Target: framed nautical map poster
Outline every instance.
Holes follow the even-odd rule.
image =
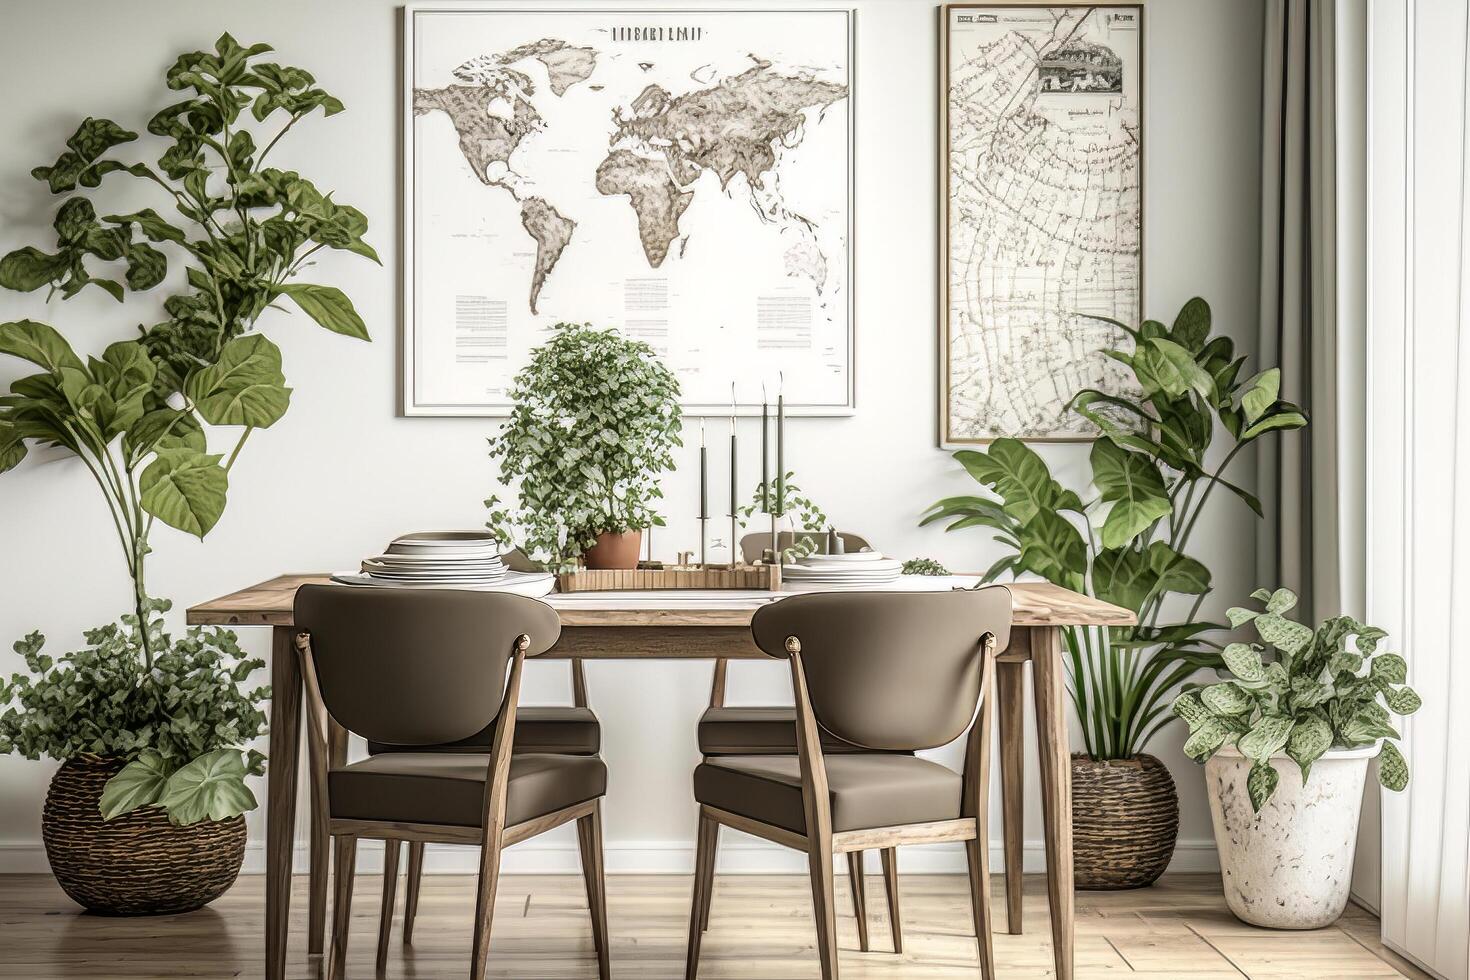
[[[1086,386],[1120,394],[1130,390],[1128,368],[1100,353],[1126,337],[1118,328],[1081,314],[1103,315],[1131,325],[1138,320],[1142,293],[1142,125],[1143,9],[1141,5],[952,4],[942,8],[941,97],[940,443],[946,447],[982,443],[1001,437],[1059,441],[1091,439],[1097,430],[1065,408],[1072,395]]]
[[[404,415],[505,415],[510,380],[558,322],[588,322],[648,342],[679,378],[686,414],[729,413],[733,383],[742,413],[760,413],[762,383],[772,399],[783,376],[787,411],[811,415],[850,414],[854,404],[852,286],[852,115],[853,13],[846,9],[603,8],[568,4],[567,8],[411,7],[405,10],[404,51],[405,295],[402,410]]]

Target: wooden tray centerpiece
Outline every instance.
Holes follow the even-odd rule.
[[[696,590],[748,590],[779,591],[781,587],[781,566],[774,564],[740,564],[733,566],[728,564],[674,565],[659,568],[641,567],[634,569],[579,569],[557,575],[558,589],[561,593],[595,591]]]

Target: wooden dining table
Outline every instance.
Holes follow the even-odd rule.
[[[1024,665],[1032,665],[1049,902],[1056,975],[1063,980],[1073,978],[1074,901],[1070,773],[1062,631],[1069,626],[1126,626],[1136,622],[1130,611],[1047,583],[1009,583],[1013,601],[1013,628],[1008,648],[999,655],[996,684],[1008,927],[1012,935],[1021,933],[1024,706]],[[187,609],[189,625],[272,627],[266,862],[265,973],[267,980],[285,980],[300,745],[303,684],[293,646],[295,593],[301,585],[330,581],[326,574],[286,574]],[[559,612],[563,629],[559,643],[542,657],[621,660],[765,659],[752,640],[749,627],[755,610],[790,593],[744,592],[686,594],[645,592],[552,594],[544,599]],[[313,863],[325,861],[326,842],[313,836]]]

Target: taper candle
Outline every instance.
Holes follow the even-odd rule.
[[[762,512],[766,513],[770,512],[768,431],[769,427],[768,402],[763,382],[762,387],[761,446],[761,498]]]
[[[784,475],[784,377],[783,373],[778,390],[778,403],[776,433],[776,487],[775,494],[776,498],[774,503],[776,516],[785,516],[784,492],[785,488]]]
[[[735,383],[732,382],[732,391],[730,425],[730,502],[728,514],[732,516],[736,513],[738,501],[738,474],[737,429],[736,413],[737,409]]]
[[[701,418],[700,427],[700,506],[699,519],[705,521],[708,517],[708,478],[707,455],[705,440],[705,422]]]

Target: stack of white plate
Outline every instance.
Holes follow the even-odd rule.
[[[339,573],[332,578],[344,584],[413,588],[464,588],[509,591],[538,596],[549,593],[555,578],[547,573],[519,573],[508,570],[500,558],[497,542],[491,533],[479,531],[444,531],[407,534],[393,540],[383,554],[363,560],[360,573]]]
[[[818,586],[824,588],[869,588],[893,583],[900,577],[902,566],[900,561],[888,558],[875,550],[854,553],[830,555],[812,555],[782,567],[782,580],[796,586]]]

